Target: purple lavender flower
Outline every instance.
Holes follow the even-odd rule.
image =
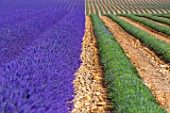
[[[68,113],[72,108],[73,103],[69,103],[73,98],[74,90],[72,82],[74,79],[74,74],[79,67],[81,62],[79,58],[81,51],[81,45],[85,27],[84,25],[85,21],[84,8],[84,1],[77,0],[76,2],[72,3],[64,1],[54,1],[26,0],[7,0],[9,1],[2,0],[2,4],[0,4],[0,23],[3,23],[0,27],[0,82],[0,113]],[[64,7],[68,7],[68,9],[64,9]]]

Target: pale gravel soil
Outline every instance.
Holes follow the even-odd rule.
[[[85,34],[83,38],[82,49],[81,57],[82,63],[80,67],[76,73],[75,74],[75,79],[73,82],[75,89],[74,101],[73,99],[74,106],[72,112],[73,113],[113,113],[112,109],[111,102],[107,100],[108,98],[108,91],[104,88],[103,83],[103,73],[102,68],[99,63],[99,59],[98,50],[96,46],[96,44],[97,42],[93,32],[92,23],[90,17],[87,16],[86,19],[86,29]]]
[[[167,109],[169,113],[170,113],[170,66],[161,60],[150,50],[142,44],[139,40],[134,37],[130,35],[124,30],[116,23],[111,20],[110,18],[102,16],[101,18],[105,24],[108,28],[110,32],[114,35],[115,39],[119,42],[122,48],[125,52],[127,56],[136,68],[141,78],[146,86],[150,88],[153,94],[157,101],[160,105],[161,106]]]

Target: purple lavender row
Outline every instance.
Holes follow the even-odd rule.
[[[52,4],[53,3],[49,4],[48,2],[46,3],[47,2],[43,2],[40,4],[35,4],[37,3],[32,4],[32,6],[33,4],[32,9],[28,8],[30,9],[22,9],[19,7],[18,7],[15,9],[12,8],[12,10],[8,11],[9,10],[7,7],[6,11],[4,8],[4,10],[0,10],[0,23],[1,27],[0,25],[1,28],[8,25],[15,24],[18,22],[21,22],[23,20],[28,19],[34,16],[38,16],[40,14],[53,11],[57,9],[58,8],[57,5],[61,6],[59,7],[63,7],[66,5],[59,3],[61,2],[56,2]],[[26,7],[29,3],[29,1],[27,4],[27,2],[24,4],[22,4],[22,7]],[[3,5],[4,4],[0,4],[0,9]],[[19,5],[14,3],[13,6],[14,7],[15,5]],[[34,7],[33,6],[37,6],[36,8]],[[62,10],[65,11],[65,9]],[[45,5],[40,5],[43,4]],[[7,14],[5,13],[8,12]]]
[[[81,62],[79,58],[81,51],[81,45],[85,27],[84,0],[77,0],[73,8],[70,12],[63,10],[58,10],[56,9],[48,13],[44,13],[25,21],[7,27],[11,29],[9,33],[1,33],[4,34],[2,40],[0,37],[0,53],[2,54],[0,57],[0,108],[0,113],[68,113],[71,111],[73,103],[69,102],[73,99],[74,90],[72,82],[74,78],[74,74],[79,67]]]
[[[5,0],[1,0],[0,2],[0,16],[2,15],[6,16],[6,14],[9,14],[10,12],[17,11],[34,10],[38,10],[42,9],[47,10],[52,9],[50,10],[54,9],[52,10],[56,9],[55,10],[59,9],[66,10],[67,6],[71,4],[69,3],[75,2],[73,1],[78,2],[83,0],[78,0],[80,1],[76,0],[72,1],[68,0],[33,0],[35,1],[31,0],[7,0],[9,1]],[[9,11],[7,12],[2,12],[2,11]],[[3,13],[1,15],[1,12]],[[3,14],[5,13],[5,15]],[[61,7],[63,8],[61,8],[60,7]]]
[[[20,53],[22,49],[23,49],[28,45],[34,40],[35,40],[37,36],[49,29],[52,25],[57,23],[61,18],[67,14],[67,12],[53,11],[54,12],[50,12],[40,15],[39,15],[33,18],[22,23],[19,23],[13,26],[8,26],[3,28],[0,32],[1,37],[3,37],[0,40],[0,53],[1,51],[0,58],[0,63],[3,63],[8,62],[13,59]]]
[[[44,0],[7,0],[9,1],[5,0],[2,0],[0,1],[1,5],[0,10],[10,11],[18,9],[24,10],[28,10],[33,9],[35,10],[44,8],[49,9],[54,6],[56,5],[60,5],[59,4],[58,0],[55,1],[57,2],[47,2]],[[6,13],[8,13],[7,11]]]
[[[7,29],[5,29],[5,27],[9,27],[9,26],[17,24],[30,19],[31,18],[35,16],[40,16],[38,15],[46,12],[50,12],[54,10],[55,8],[55,11],[58,7],[54,4],[56,4],[56,2],[49,4],[47,4],[49,2],[45,3],[47,2],[43,3],[45,4],[48,6],[50,6],[50,8],[46,7],[42,8],[43,7],[38,7],[41,9],[37,10],[28,10],[28,11],[26,10],[16,9],[13,11],[8,11],[11,13],[5,14],[8,16],[2,15],[0,14],[0,37],[2,37],[2,31]],[[66,5],[57,2],[60,6],[60,7],[64,7]],[[70,3],[74,3],[74,2],[79,5],[80,3],[80,1],[74,1]],[[76,6],[75,7],[69,4],[68,8],[69,7],[73,7],[75,10]],[[1,11],[0,9],[0,13],[4,12],[9,12],[7,11]],[[34,5],[38,6],[42,6],[40,5],[34,4]],[[53,3],[53,7],[51,6],[52,4]],[[77,3],[75,2],[79,2],[79,4]],[[65,8],[62,12],[65,10],[66,10]],[[1,3],[0,7],[2,5]],[[68,9],[69,10],[72,8]],[[15,4],[14,5],[15,7]]]
[[[81,45],[82,39],[84,32],[84,15],[77,15],[78,13],[77,11],[66,16],[61,22],[57,24],[50,30],[43,35],[39,36],[37,40],[33,43],[26,49],[22,51],[22,55],[20,55],[17,59],[3,65],[1,65],[0,72],[1,77],[0,80],[1,81],[0,86],[1,91],[0,94],[0,104],[1,102],[0,108],[1,112],[9,113],[13,111],[27,113],[68,113],[70,108],[71,110],[71,103],[68,102],[73,99],[73,87],[72,82],[74,78],[74,74],[80,64],[79,56],[81,52]]]
[[[1,27],[0,25],[0,32],[3,28],[4,30],[4,27],[9,27],[16,24],[23,22],[30,19],[31,18],[39,15],[46,12],[42,11],[37,12],[33,11],[34,12],[26,12],[22,13],[22,12],[14,14],[15,13],[12,13],[6,17],[1,17],[0,15],[0,23]]]

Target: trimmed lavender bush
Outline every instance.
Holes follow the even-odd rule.
[[[72,105],[71,101],[73,98],[74,90],[72,82],[74,78],[74,74],[80,66],[81,61],[79,58],[81,51],[81,45],[85,27],[84,25],[85,21],[84,8],[84,1],[78,0],[74,3],[74,7],[70,11],[61,8],[58,10],[57,6],[65,6],[66,2],[48,1],[32,0],[28,1],[33,5],[31,9],[27,7],[22,6],[15,4],[10,8],[18,10],[24,13],[18,14],[12,19],[8,19],[10,24],[3,24],[5,26],[0,28],[0,82],[0,113],[68,113],[72,110]],[[17,14],[8,9],[6,13],[8,15]],[[0,13],[0,17],[1,16],[6,14],[1,12],[6,10],[1,7],[2,9]],[[14,0],[10,0],[12,4],[15,3]],[[8,18],[6,15],[2,18]],[[41,7],[38,11],[37,7]],[[19,4],[24,5],[24,2]],[[41,10],[46,7],[46,10]],[[29,2],[25,2],[25,5]],[[0,20],[3,23],[3,19]]]

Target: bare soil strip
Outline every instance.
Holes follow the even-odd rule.
[[[129,4],[133,4],[136,5],[137,4],[135,0],[129,0],[129,2],[128,0]]]
[[[167,11],[163,9],[161,9],[162,11],[162,13],[167,13]]]
[[[113,22],[110,18],[102,16],[101,18],[110,31],[114,36],[115,38],[120,44],[122,48],[133,64],[136,68],[139,73],[139,74],[146,86],[150,88],[157,101],[163,107],[167,108],[167,109],[170,113],[170,66],[167,64],[166,64],[161,60],[150,50],[142,44],[139,40],[134,37],[130,35],[120,27],[117,23]]]
[[[107,5],[110,10],[110,12],[111,12],[115,15],[116,15],[116,11],[114,6],[112,6],[110,1],[106,0],[105,1],[106,6]]]
[[[154,14],[157,14],[156,9],[151,9]]]
[[[106,13],[106,9],[105,11],[103,4],[102,6],[101,1],[98,1],[98,4],[100,8],[103,12],[105,15]]]
[[[119,9],[121,9],[122,13],[125,14],[126,14],[124,7],[120,5],[118,5]]]
[[[142,14],[142,13],[135,5],[134,7],[137,12],[137,14]]]
[[[150,14],[152,14],[152,12],[148,9],[144,9]]]
[[[118,6],[114,5],[112,6],[116,8],[114,9],[117,9],[118,14],[121,14],[121,11]]]
[[[98,15],[101,16],[101,12],[99,8],[99,7],[95,1],[95,3],[98,11]]]
[[[116,11],[117,9],[118,14],[121,14],[121,12],[117,7],[115,3],[111,0],[110,2],[109,0],[110,5],[114,7],[115,9]]]
[[[94,6],[94,3],[92,3],[93,13],[96,14],[96,10]]]
[[[82,49],[81,57],[82,63],[75,75],[75,79],[73,82],[73,83],[75,87],[75,93],[74,97],[75,97],[73,101],[74,105],[72,112],[73,113],[112,113],[114,112],[110,110],[112,109],[111,102],[106,99],[108,94],[106,93],[108,92],[103,86],[103,73],[102,68],[99,63],[98,48],[97,50],[96,43],[96,39],[93,33],[93,29],[92,24],[90,17],[86,17],[86,29],[85,34],[83,38]]]
[[[107,11],[109,15],[110,13],[111,15],[111,11],[109,9],[107,4],[104,4],[106,3],[102,0],[103,8],[104,6]]]
[[[148,27],[138,22],[132,20],[126,17],[123,17],[119,16],[119,18],[120,18],[127,22],[140,29],[144,31],[149,33],[159,39],[165,42],[170,44],[170,36],[168,36],[162,33],[159,33],[151,28]]]
[[[163,13],[158,9],[154,9],[157,10],[158,13]]]
[[[131,7],[126,5],[126,7],[127,7],[129,12],[131,12],[128,14],[134,13],[132,14],[136,14],[137,13],[135,9],[133,8],[135,7]]]
[[[139,10],[141,14],[142,14],[146,13],[144,9],[138,6],[137,7]]]
[[[137,14],[136,13],[135,9],[131,9],[130,7],[130,9],[133,14]]]
[[[90,6],[90,3],[86,4],[88,5],[88,10],[90,15],[91,14],[91,10],[92,10]]]
[[[132,7],[127,6],[130,12],[131,15],[131,13],[135,14],[138,12]]]
[[[139,18],[143,18],[143,19],[151,21],[156,23],[157,24],[168,27],[170,27],[170,25],[168,25],[164,23],[159,22],[151,19],[149,19],[145,17],[141,17]]]
[[[131,12],[128,6],[126,7],[127,9],[128,14],[131,14]]]
[[[91,0],[88,2],[95,3],[97,2],[98,5],[97,5],[100,9],[101,11],[102,9],[104,14],[105,14],[107,10],[108,11],[109,15],[111,13],[111,9],[110,11],[111,6],[116,8],[114,9],[119,11],[118,12],[120,15],[120,11],[124,13],[126,12],[130,13],[132,8],[129,9],[129,6],[134,8],[136,9],[135,12],[142,13],[150,13],[148,14],[154,13],[154,14],[166,12],[170,12],[170,10],[162,8],[158,8],[157,10],[156,5],[158,4],[162,6],[167,2],[166,0],[160,1],[162,0],[153,1],[155,0],[148,0],[150,1],[145,0],[141,1],[142,0],[130,0],[126,1],[120,0],[108,0],[110,1],[106,0],[105,1],[103,0]],[[108,2],[111,4],[106,4]],[[145,6],[147,4],[150,6]],[[106,10],[103,10],[105,8]]]

